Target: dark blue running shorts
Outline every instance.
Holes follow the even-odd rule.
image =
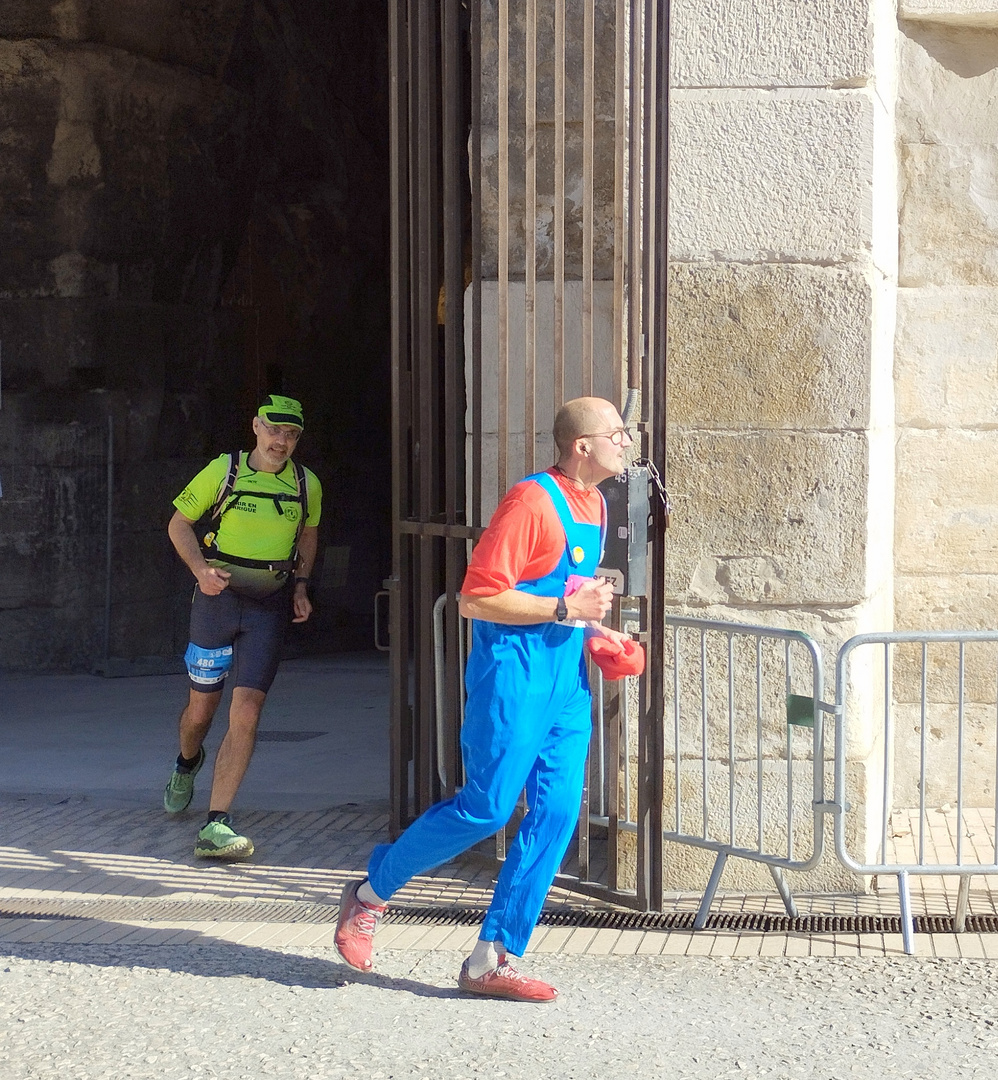
[[[215,596],[207,596],[195,585],[190,618],[190,642],[185,657],[192,688],[200,692],[211,693],[221,690],[231,670],[233,685],[268,692],[277,670],[285,632],[291,617],[292,590],[287,587],[262,600],[249,598],[228,588]]]

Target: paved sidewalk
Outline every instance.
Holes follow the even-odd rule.
[[[261,724],[262,738],[235,811],[238,827],[253,838],[258,852],[249,864],[207,865],[193,857],[193,843],[210,784],[204,773],[190,811],[171,819],[160,808],[161,792],[175,754],[175,718],[186,690],[184,676],[105,680],[88,676],[14,677],[0,688],[0,943],[157,944],[189,942],[275,947],[329,947],[338,894],[345,880],[362,872],[373,845],[387,838],[387,669],[381,655],[358,654],[283,664]],[[530,946],[535,952],[572,955],[795,956],[881,956],[901,953],[900,934],[797,934],[553,926],[538,927]],[[441,916],[388,922],[378,934],[379,950],[466,950],[477,935],[477,927],[446,921],[449,908],[484,908],[491,890],[495,863],[473,854],[411,883],[397,898],[397,909],[434,909]],[[897,894],[890,880],[884,895],[798,897],[801,912],[860,914],[897,913]],[[998,934],[918,934],[922,956],[998,957]],[[914,896],[918,910],[939,914],[954,910],[953,883],[920,878]],[[776,893],[757,896],[719,896],[715,911],[783,911]],[[556,887],[547,906],[556,910],[611,908]],[[986,879],[977,878],[970,911],[993,914],[997,909]],[[669,897],[672,911],[694,911],[700,897],[688,894]],[[209,739],[213,751],[225,727],[221,721]]]

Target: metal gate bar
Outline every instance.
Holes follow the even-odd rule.
[[[615,4],[613,18],[604,0],[499,0],[487,6],[451,0],[389,0],[391,41],[393,376],[393,573],[386,585],[390,603],[392,698],[391,831],[395,834],[433,802],[452,793],[460,778],[461,630],[455,603],[440,610],[443,651],[435,656],[433,605],[440,593],[455,598],[472,544],[510,483],[554,460],[549,433],[556,407],[568,396],[590,392],[619,401],[626,383],[632,407],[641,399],[641,451],[664,463],[665,335],[649,324],[665,312],[665,194],[668,4],[661,0]],[[599,726],[604,750],[590,795],[609,820],[631,817],[630,764],[619,743],[638,740],[637,815],[659,835],[641,842],[635,904],[646,905],[661,896],[661,675],[652,662],[634,732],[620,732],[626,697],[610,692]],[[662,641],[661,605],[641,602],[642,635],[653,651]],[[617,829],[609,830],[607,878],[588,887],[619,891]],[[588,813],[578,834],[583,870],[592,871]],[[604,45],[617,66],[612,78],[597,78]],[[538,220],[549,213],[551,243],[540,246]],[[614,190],[596,180],[601,167],[613,174]],[[609,250],[599,223],[612,224],[612,261]],[[652,585],[661,591],[664,564],[661,560]]]

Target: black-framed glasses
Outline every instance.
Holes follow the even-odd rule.
[[[289,442],[295,442],[301,437],[302,430],[292,427],[281,427],[273,425],[260,417],[260,420],[265,429],[271,437],[276,437],[283,434]]]
[[[620,427],[607,432],[594,433],[590,433],[578,436],[580,438],[586,438],[605,437],[609,439],[613,445],[620,445],[624,442],[625,436],[628,442],[633,442],[634,437],[631,429],[627,427]]]

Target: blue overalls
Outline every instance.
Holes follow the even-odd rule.
[[[502,867],[480,938],[503,943],[510,953],[522,956],[578,820],[591,727],[591,701],[583,649],[583,628],[554,622],[517,626],[474,620],[473,645],[466,669],[467,700],[461,740],[467,783],[454,797],[431,807],[392,845],[380,845],[373,850],[368,869],[371,888],[386,901],[414,876],[444,863],[506,826],[525,787],[528,810]],[[517,590],[541,596],[561,597],[570,574],[592,578],[601,557],[606,526],[575,523],[559,484],[546,472],[521,480],[540,484],[550,496],[566,532],[566,547],[556,568],[542,579],[517,583]]]

